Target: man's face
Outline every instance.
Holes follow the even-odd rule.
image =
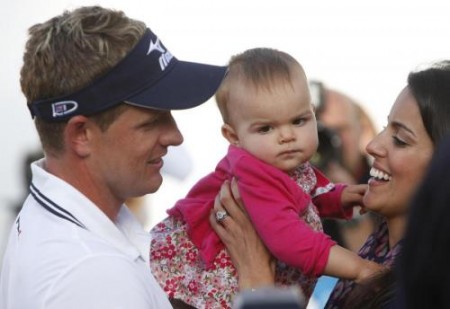
[[[99,130],[93,132],[93,149],[89,163],[98,184],[105,186],[104,190],[111,193],[120,203],[131,197],[140,196],[157,191],[163,181],[160,171],[163,165],[163,156],[167,154],[168,146],[181,144],[183,139],[170,112],[166,111],[159,111],[129,106],[103,133]]]

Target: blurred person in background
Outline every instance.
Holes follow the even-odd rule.
[[[342,92],[329,88],[319,81],[311,79],[310,83],[311,91],[314,95],[319,134],[319,148],[312,162],[322,170],[327,177],[334,182],[344,182],[353,184],[366,183],[370,176],[370,158],[365,149],[366,145],[376,134],[375,126],[367,113],[358,102]],[[323,219],[324,231],[342,246],[356,252],[361,246],[373,230],[375,223],[375,219],[373,214],[360,215],[357,209],[351,220],[341,220],[329,218]],[[323,307],[337,279],[323,276],[319,280],[313,295],[313,302],[316,302],[318,307]]]
[[[323,125],[337,133],[341,141],[341,150],[342,154],[341,159],[340,166],[343,170],[338,169],[331,163],[326,170],[327,174],[335,181],[350,183],[366,183],[369,177],[370,163],[370,158],[365,148],[370,140],[376,135],[377,131],[370,117],[360,104],[347,95],[341,92],[327,87],[321,83],[313,80],[310,84],[318,89],[316,114],[317,118]]]
[[[322,162],[320,158],[316,160],[322,165],[322,169],[327,177],[334,182],[356,183],[368,183],[371,159],[365,148],[370,140],[375,137],[377,131],[370,117],[360,104],[344,93],[334,90],[317,81],[312,81],[311,86],[316,94],[316,113],[318,121],[323,128],[324,143],[332,145],[323,149],[323,154],[318,153],[320,157],[324,157],[326,162]],[[337,242],[342,242],[342,245],[356,252],[373,229],[374,223],[374,217],[370,215],[361,216],[357,212],[351,221],[338,221],[329,218],[324,224],[326,231],[338,238]],[[333,150],[333,155],[325,155]],[[335,138],[333,143],[328,141]]]

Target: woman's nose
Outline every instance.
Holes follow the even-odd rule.
[[[384,130],[377,135],[367,144],[366,149],[367,153],[372,156],[375,157],[380,157],[384,155],[385,153],[385,148],[383,145],[384,135],[385,137]]]

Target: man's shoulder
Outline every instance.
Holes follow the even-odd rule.
[[[133,263],[133,259],[118,248],[110,243],[105,239],[90,231],[86,228],[81,227],[41,209],[41,206],[32,202],[25,204],[24,209],[19,213],[12,231],[13,234],[10,241],[15,243],[14,245],[17,249],[11,253],[19,258],[18,262],[38,273],[34,275],[45,277],[57,276],[71,268],[82,268],[87,263],[104,263],[109,260],[115,264],[126,264]]]

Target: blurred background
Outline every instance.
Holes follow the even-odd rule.
[[[0,186],[0,263],[5,239],[17,208],[27,194],[27,162],[40,152],[38,139],[19,85],[19,74],[28,27],[46,20],[69,9],[84,5],[97,5],[123,10],[128,16],[145,21],[159,36],[172,53],[179,59],[224,65],[232,55],[254,47],[272,47],[290,53],[303,65],[308,77],[345,93],[360,103],[373,120],[378,131],[384,124],[390,107],[405,82],[408,72],[433,60],[450,58],[450,20],[448,16],[450,5],[448,1],[385,0],[373,1],[343,0],[339,1],[325,0],[306,1],[302,0],[257,1],[233,0],[222,1],[200,0],[126,0],[71,1],[67,0],[18,0],[0,2],[1,46],[0,50],[1,72],[0,113],[2,152]],[[185,195],[194,182],[212,170],[225,152],[227,145],[220,133],[221,120],[214,101],[210,100],[207,104],[189,111],[174,112],[175,117],[186,140],[181,148],[171,150],[164,166],[165,181],[157,193],[134,202],[144,225],[149,228],[165,216],[165,210],[173,205],[175,201]]]

